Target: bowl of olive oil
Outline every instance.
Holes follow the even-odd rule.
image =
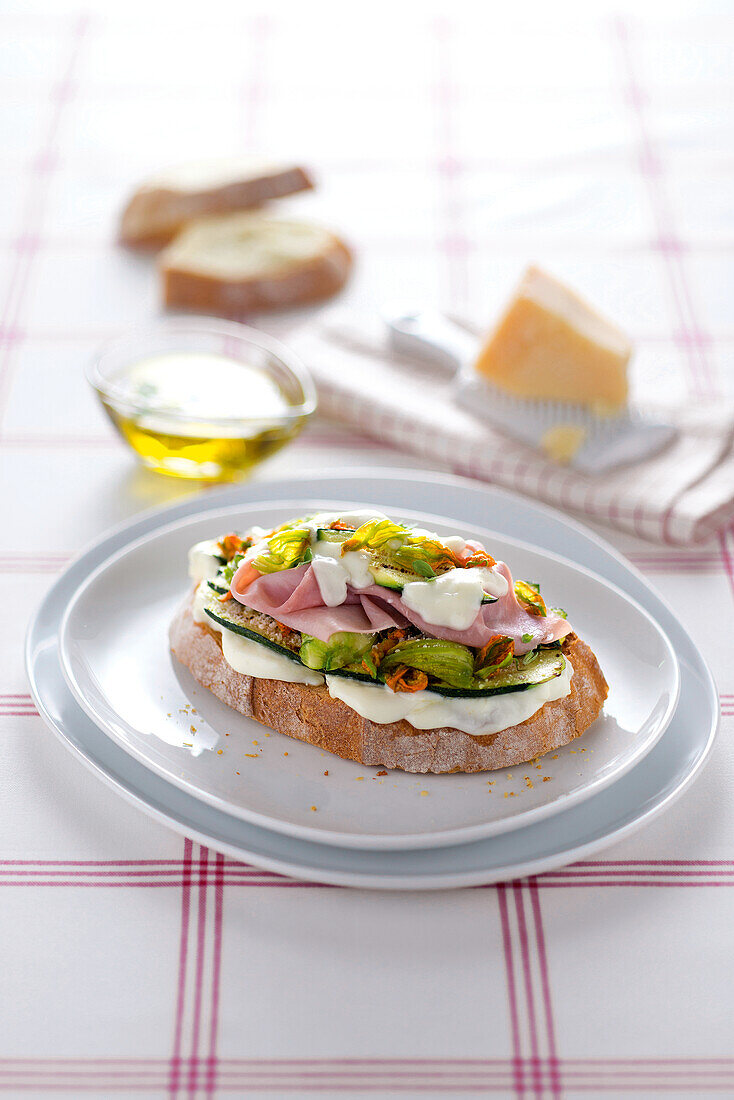
[[[113,425],[147,467],[169,476],[229,482],[246,476],[254,467],[296,437],[316,407],[316,390],[307,371],[288,349],[267,335],[238,323],[196,318],[162,320],[109,343],[98,352],[88,370],[88,377]]]

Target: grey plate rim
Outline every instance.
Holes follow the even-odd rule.
[[[256,482],[189,498],[168,508],[154,508],[120,525],[80,553],[46,594],[29,627],[26,645],[26,665],[33,695],[43,717],[64,743],[90,769],[129,801],[175,830],[225,853],[269,870],[319,882],[391,889],[432,889],[481,884],[543,871],[572,861],[619,840],[656,816],[687,788],[708,758],[718,727],[718,698],[713,680],[695,645],[653,587],[612,547],[585,527],[547,508],[503,490],[449,475],[407,470],[363,469],[356,471],[303,471],[296,477]],[[634,582],[635,597],[659,620],[673,640],[686,649],[691,665],[690,671],[682,662],[684,673],[698,678],[711,715],[685,770],[669,789],[657,792],[623,824],[597,835],[586,843],[567,844],[547,855],[452,874],[376,866],[365,869],[309,866],[288,855],[263,853],[262,840],[277,835],[250,825],[246,827],[259,844],[233,844],[214,832],[194,826],[185,806],[174,812],[178,798],[199,804],[155,776],[156,784],[164,788],[162,803],[120,777],[98,759],[94,760],[53,714],[37,676],[38,638],[44,620],[70,583],[74,584],[79,562],[93,551],[100,562],[120,544],[151,528],[194,512],[214,511],[247,500],[282,499],[297,490],[325,498],[350,495],[344,486],[360,483],[360,498],[366,500],[379,489],[379,502],[388,506],[384,493],[447,490],[475,497],[477,504],[501,503],[522,524],[550,524],[558,537],[572,535],[586,547],[582,563],[617,584],[622,577]],[[420,856],[419,852],[367,852],[348,850],[350,856],[382,857],[377,862],[404,862],[406,856]],[[329,846],[280,836],[286,848],[302,849],[301,860],[310,847],[329,853]],[[456,854],[504,839],[500,837],[442,849]],[[562,812],[553,821],[561,821],[595,803],[594,797],[580,807]],[[531,538],[513,526],[507,532],[510,537]],[[523,838],[539,827],[530,825],[514,834]],[[42,650],[54,646],[47,627]],[[665,751],[665,737],[652,754]],[[423,854],[436,857],[436,850],[427,849]],[[56,656],[56,674],[63,680]],[[96,730],[80,709],[78,714]],[[507,519],[497,526],[506,529]]]
[[[199,520],[199,513],[194,513],[175,522],[157,526],[145,535],[125,543],[90,572],[69,597],[59,628],[59,660],[65,680],[76,701],[89,718],[130,754],[165,780],[217,809],[266,829],[317,843],[368,850],[398,850],[453,846],[509,832],[549,818],[589,798],[619,780],[640,762],[662,737],[675,712],[680,694],[680,666],[670,639],[650,613],[617,585],[584,566],[572,562],[560,555],[523,541],[482,529],[481,525],[474,523],[471,530],[487,538],[501,537],[514,547],[539,553],[547,560],[569,567],[577,573],[593,579],[631,606],[658,631],[671,657],[674,687],[654,735],[612,774],[601,777],[595,775],[572,794],[562,794],[555,800],[507,819],[481,824],[459,826],[439,832],[424,834],[409,833],[381,835],[379,840],[358,834],[323,831],[303,826],[296,828],[280,819],[245,809],[238,810],[221,797],[202,790],[196,793],[174,775],[166,775],[161,767],[121,741],[87,701],[75,679],[68,653],[64,648],[64,634],[73,607],[86,588],[121,558],[148,542],[151,537],[176,532],[181,524],[191,519]],[[425,522],[455,520],[422,512],[418,518]],[[282,503],[298,510],[299,501]],[[311,504],[301,500],[301,506]],[[410,509],[400,510],[410,515]]]

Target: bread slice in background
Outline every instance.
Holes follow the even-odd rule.
[[[339,291],[347,280],[352,264],[351,251],[340,238],[319,224],[290,219],[278,219],[246,212],[199,219],[184,229],[159,257],[164,304],[170,307],[234,317],[249,313],[297,306],[327,298]]]
[[[119,242],[133,247],[158,248],[168,244],[184,225],[198,217],[250,209],[270,200],[313,188],[313,183],[306,170],[296,165],[280,165],[241,159],[230,161],[201,162],[180,166],[143,183],[129,200],[122,214],[119,229]]]

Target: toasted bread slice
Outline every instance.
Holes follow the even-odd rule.
[[[199,163],[181,166],[143,183],[130,199],[121,216],[119,235],[120,242],[133,247],[156,248],[164,246],[190,221],[198,217],[250,209],[269,200],[312,188],[314,184],[305,169],[294,165],[277,165],[240,159],[235,161]]]
[[[164,301],[167,306],[235,317],[248,313],[297,306],[329,297],[341,289],[347,279],[352,263],[350,251],[339,238],[321,226],[302,221],[270,218],[259,214],[239,213],[197,220],[184,229],[159,258]]]
[[[546,704],[527,721],[492,735],[472,736],[453,728],[418,730],[405,720],[388,724],[377,724],[363,718],[342,701],[331,697],[326,686],[313,686],[251,677],[234,671],[223,657],[219,635],[194,621],[188,600],[172,623],[169,636],[173,655],[190,670],[196,680],[233,709],[275,730],[361,764],[394,768],[420,773],[475,772],[518,765],[568,743],[582,734],[597,719],[609,689],[592,650],[572,633],[564,640],[563,649],[573,668],[570,696]]]

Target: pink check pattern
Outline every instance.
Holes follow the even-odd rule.
[[[191,490],[135,471],[85,388],[81,367],[99,341],[154,310],[155,282],[147,263],[120,253],[111,241],[115,214],[128,188],[154,167],[199,154],[251,152],[300,158],[320,169],[321,190],[290,205],[340,225],[356,246],[360,265],[345,300],[356,312],[404,295],[482,323],[531,252],[629,325],[639,345],[638,394],[644,400],[732,399],[730,114],[732,26],[717,6],[612,11],[571,2],[513,12],[379,3],[352,30],[344,6],[251,3],[192,13],[137,3],[80,10],[39,2],[0,13],[4,166],[0,210],[0,455],[3,463],[0,587],[7,618],[0,640],[0,1088],[7,1096],[166,1097],[465,1094],[528,1098],[734,1094],[731,949],[734,871],[732,798],[734,534],[730,523],[693,549],[651,544],[643,516],[634,516],[613,541],[666,595],[700,645],[720,683],[723,735],[704,778],[663,818],[600,858],[525,880],[444,895],[387,897],[300,882],[250,867],[175,836],[129,807],[78,766],[48,734],[28,693],[19,649],[29,609],[82,546],[112,524]],[[373,463],[456,469],[455,454],[418,458],[320,420],[268,472]]]

